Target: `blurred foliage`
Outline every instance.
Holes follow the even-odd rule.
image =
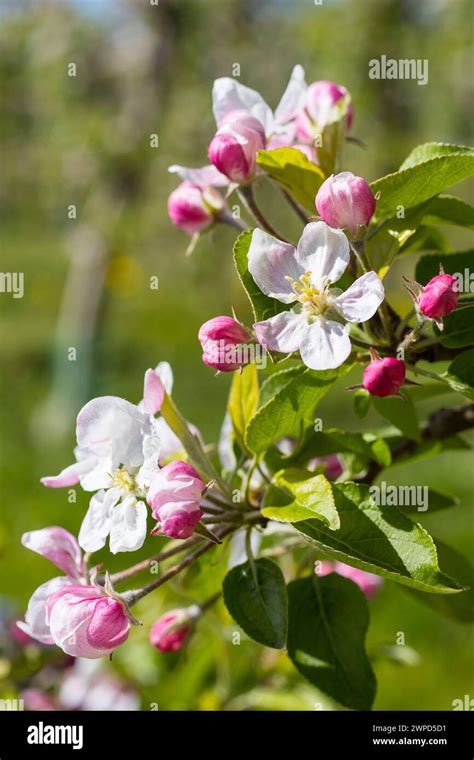
[[[471,0],[364,0],[315,4],[310,0],[289,3],[252,0],[163,0],[153,8],[147,0],[4,2],[1,6],[0,69],[3,148],[0,199],[3,271],[25,272],[25,296],[20,301],[2,293],[2,507],[0,520],[1,592],[19,615],[36,585],[53,574],[53,568],[20,546],[21,532],[58,523],[77,532],[88,499],[83,493],[70,505],[65,491],[47,491],[38,484],[40,475],[54,473],[71,460],[76,412],[87,398],[105,393],[140,399],[142,371],[165,358],[175,367],[175,399],[208,441],[215,441],[222,419],[229,380],[202,366],[196,332],[204,320],[233,308],[245,319],[249,309],[231,264],[232,231],[220,228],[204,238],[191,258],[185,259],[186,238],[167,220],[166,198],[176,181],[166,170],[171,163],[202,166],[214,125],[210,104],[212,79],[232,74],[232,64],[240,63],[240,81],[261,91],[270,104],[276,103],[295,62],[304,64],[308,81],[323,78],[342,83],[352,92],[355,111],[354,133],[368,144],[366,150],[348,144],[344,166],[372,180],[398,167],[415,144],[429,140],[469,143],[472,113]],[[114,657],[114,666],[139,688],[145,710],[153,703],[165,709],[312,709],[332,706],[299,677],[281,654],[265,650],[243,636],[239,647],[231,642],[235,625],[221,607],[206,616],[184,654],[161,656],[146,643],[150,623],[166,609],[212,592],[226,559],[211,555],[212,573],[197,576],[194,569],[170,588],[163,589],[138,610],[145,624]],[[379,689],[375,709],[447,709],[472,688],[472,642],[469,629],[437,615],[388,582],[372,606],[369,649],[394,644],[398,631],[419,655],[421,663],[402,669],[388,658],[375,660]],[[460,498],[459,507],[422,518],[430,530],[468,555],[472,550],[472,462],[467,452],[394,468],[386,477],[393,483],[423,483]],[[430,83],[368,79],[368,61],[383,54],[397,58],[428,58]],[[87,320],[90,296],[105,267],[105,286],[97,305],[97,320],[90,343],[77,346],[76,325],[57,319],[71,301]],[[341,388],[323,402],[320,413],[328,425],[357,430],[374,422],[372,414],[361,423],[351,411],[352,400]],[[273,189],[261,193],[265,206],[278,206],[279,226],[297,230],[296,221]],[[410,307],[398,283],[401,270],[396,264],[387,279],[403,311]],[[90,288],[76,290],[75,270],[84,265]],[[449,242],[458,249],[467,245],[461,232],[450,232]],[[18,680],[2,662],[8,691]],[[153,552],[158,539],[150,539],[136,560]],[[78,347],[77,362],[67,361],[67,347]],[[126,563],[123,554],[109,562],[112,570]],[[67,218],[70,204],[77,206],[77,219]],[[157,292],[148,286],[152,276],[160,278]],[[158,134],[159,148],[149,147],[152,134]],[[67,76],[70,63],[76,65],[76,76]],[[436,400],[421,407],[428,412]]]

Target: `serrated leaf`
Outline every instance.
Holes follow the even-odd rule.
[[[373,193],[380,193],[376,211],[376,218],[394,215],[398,206],[409,208],[437,195],[448,188],[474,174],[474,153],[469,149],[465,149],[461,146],[445,146],[444,152],[440,147],[431,149],[426,146],[419,146],[406,160],[399,171],[388,175],[370,184]]]
[[[281,390],[287,385],[289,381],[305,370],[305,365],[299,364],[294,366],[280,370],[267,377],[265,381],[263,382],[260,390],[259,407],[263,406],[269,401]]]
[[[322,578],[315,576],[294,581],[288,585],[289,607],[288,654],[298,671],[320,690],[329,695],[346,707],[357,710],[367,710],[371,708],[376,693],[376,680],[365,650],[365,638],[369,621],[368,606],[363,594],[354,583],[336,574],[331,574]]]
[[[314,212],[315,208],[315,196],[325,177],[320,168],[306,157],[304,153],[296,148],[283,147],[270,150],[260,150],[257,155],[257,162],[262,169],[293,195],[296,200],[306,208]]]
[[[266,505],[262,510],[262,514],[266,517],[281,522],[293,523],[313,518],[321,519],[332,531],[340,527],[340,522],[335,505],[331,484],[324,475],[313,475],[304,470],[293,468],[288,468],[277,473],[274,478],[276,485],[290,494],[290,502],[284,506],[273,505],[266,500]]]
[[[378,413],[409,438],[416,441],[420,441],[420,435],[419,426],[416,409],[411,398],[407,396],[405,400],[395,397],[380,398],[372,395],[372,404]]]
[[[278,440],[287,435],[297,434],[300,421],[313,415],[319,402],[326,394],[337,379],[351,370],[351,364],[346,364],[336,370],[329,370],[320,372],[306,369],[290,379],[265,405],[259,408],[247,427],[245,440],[248,448],[256,454],[263,453]]]
[[[441,376],[446,383],[455,391],[463,395],[474,402],[474,348],[458,355],[449,366],[447,372]]]
[[[223,588],[224,600],[227,608],[232,617],[250,637],[256,641],[269,647],[280,649],[285,646],[287,629],[287,593],[283,575],[278,565],[269,559],[262,558],[246,562],[231,569],[224,579]]]
[[[433,489],[428,488],[427,499],[427,509],[419,509],[417,505],[412,503],[405,505],[398,505],[398,508],[403,512],[407,514],[418,514],[429,513],[456,506],[460,501],[455,497],[449,496]]]
[[[231,419],[235,435],[241,449],[245,451],[244,436],[246,427],[248,422],[255,413],[258,405],[259,393],[259,387],[257,370],[255,364],[251,363],[244,367],[241,372],[235,372],[233,378],[230,390],[227,409]]]
[[[416,146],[401,165],[400,170],[408,168],[435,158],[459,154],[474,155],[474,147],[438,142],[430,142]]]
[[[353,483],[333,483],[335,503],[342,524],[338,531],[331,531],[319,521],[313,520],[298,523],[294,526],[310,543],[329,556],[346,564],[383,576],[425,592],[440,593],[454,593],[461,590],[461,586],[454,580],[445,575],[439,568],[435,545],[425,528],[411,520],[395,506],[385,507],[376,505],[367,486]]]

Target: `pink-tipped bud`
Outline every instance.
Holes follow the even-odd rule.
[[[372,360],[363,372],[363,386],[372,395],[380,397],[385,397],[398,394],[400,387],[405,383],[405,365],[402,360],[391,357],[379,358],[374,352]]]
[[[459,296],[459,291],[455,289],[456,278],[449,274],[443,272],[430,280],[423,288],[418,300],[418,305],[421,312],[428,317],[435,320],[443,318],[453,311],[457,307]]]
[[[376,204],[374,196],[367,181],[361,177],[356,176],[350,172],[343,172],[336,175],[332,175],[321,185],[316,196],[316,208],[324,222],[335,228],[348,229],[355,235],[358,227],[367,225],[374,213]]]
[[[216,214],[224,207],[224,200],[218,191],[209,186],[205,187],[185,180],[171,193],[168,199],[168,213],[172,222],[187,233],[193,235],[206,229],[214,220]]]
[[[150,633],[150,642],[155,648],[164,653],[173,652],[180,650],[191,632],[192,622],[192,618],[186,609],[175,609],[165,614],[156,620],[152,626]]]
[[[337,102],[348,95],[347,89],[330,81],[322,80],[313,83],[308,87],[304,104],[302,108],[298,113],[295,120],[296,134],[299,140],[304,143],[312,144],[326,126],[334,120],[334,107]],[[352,106],[349,102],[345,116],[345,123],[348,130],[351,126],[353,117]]]
[[[191,536],[203,514],[200,508],[201,499],[206,487],[196,470],[189,464],[180,460],[176,460],[166,465],[152,476],[147,498],[148,502],[152,509],[152,515],[158,522],[157,528],[154,529],[153,534],[159,532],[172,538],[184,539]]]
[[[360,589],[368,599],[372,598],[377,592],[382,584],[382,579],[377,575],[347,565],[338,561],[334,562],[330,561],[321,561],[316,564],[315,570],[317,575],[322,577],[333,572],[354,582]]]
[[[239,184],[251,180],[255,175],[257,169],[256,158],[257,152],[265,147],[265,135],[263,126],[258,120],[246,111],[238,110],[228,114],[221,123],[209,146],[208,155],[211,162],[218,170],[232,181]]]
[[[251,334],[238,322],[232,318],[225,316],[220,316],[211,319],[204,323],[199,330],[198,337],[203,349],[202,359],[204,363],[214,369],[224,372],[232,372],[243,366],[246,362],[242,351],[238,349],[243,344],[248,343],[252,338]]]
[[[109,655],[129,637],[130,620],[125,611],[125,607],[118,599],[112,598],[98,587],[72,584],[57,591],[48,599],[46,606],[48,623],[52,639],[65,652],[75,657],[83,657],[93,659]]]

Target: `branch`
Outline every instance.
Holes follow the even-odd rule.
[[[474,404],[467,405],[450,408],[442,408],[431,415],[422,430],[421,434],[422,442],[441,440],[464,431],[474,428]],[[392,462],[415,451],[419,444],[412,440],[404,438],[392,449]],[[375,462],[371,462],[367,472],[363,477],[356,482],[371,484],[383,469],[381,465]]]

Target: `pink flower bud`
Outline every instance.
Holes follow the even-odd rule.
[[[324,474],[329,480],[334,481],[344,472],[341,460],[337,454],[330,454],[320,457],[316,457],[310,460],[308,469],[313,470],[321,466],[324,468]]]
[[[67,653],[75,657],[84,657],[92,659],[108,655],[125,642],[129,634],[130,620],[125,611],[124,605],[117,599],[109,597],[104,591],[93,586],[69,585],[53,593],[47,603],[47,620],[54,643]]]
[[[156,620],[152,626],[150,633],[150,643],[157,649],[162,652],[175,652],[182,648],[191,630],[191,619],[186,610],[180,609],[176,609],[165,614]]]
[[[231,372],[239,369],[245,362],[236,347],[249,342],[252,336],[241,324],[232,318],[225,316],[220,316],[211,319],[204,323],[199,330],[198,337],[203,349],[202,359],[204,363],[214,369],[224,372]]]
[[[374,358],[366,368],[363,374],[363,386],[372,395],[380,397],[385,397],[397,394],[401,385],[405,383],[405,365],[403,361],[392,357],[387,357],[383,358]]]
[[[321,132],[333,119],[333,107],[342,98],[349,94],[346,88],[329,81],[322,80],[313,83],[308,87],[304,106],[298,113],[295,120],[296,134],[299,140],[310,145]],[[345,117],[347,129],[351,127],[353,116],[353,106],[349,103]]]
[[[441,273],[430,280],[423,288],[418,301],[419,310],[428,317],[435,320],[445,317],[457,307],[459,296],[459,292],[454,289],[454,284],[458,281],[452,275]]]
[[[347,229],[356,234],[358,226],[364,226],[368,224],[375,210],[376,202],[371,190],[365,179],[356,176],[350,172],[343,172],[336,175],[332,175],[321,185],[316,196],[316,207],[322,219],[333,228]]]
[[[209,226],[214,221],[215,215],[224,207],[224,202],[220,193],[210,186],[206,187],[185,180],[171,193],[168,199],[168,211],[171,221],[190,235],[200,232]]]
[[[262,124],[249,113],[243,110],[238,110],[228,114],[221,123],[209,146],[208,155],[211,162],[220,172],[229,178],[232,182],[241,183],[249,181],[255,175],[257,167],[256,162],[256,153],[265,147],[265,134]]]
[[[192,535],[197,524],[203,515],[199,505],[205,488],[204,483],[195,469],[189,464],[183,461],[177,460],[166,465],[152,476],[147,498],[148,502],[152,509],[152,514],[159,524],[151,533],[155,534],[160,532],[172,538],[184,539]]]
[[[379,576],[353,567],[340,562],[324,561],[317,563],[316,570],[316,574],[321,577],[334,572],[354,582],[360,589],[368,599],[372,598],[381,586],[382,580]]]

